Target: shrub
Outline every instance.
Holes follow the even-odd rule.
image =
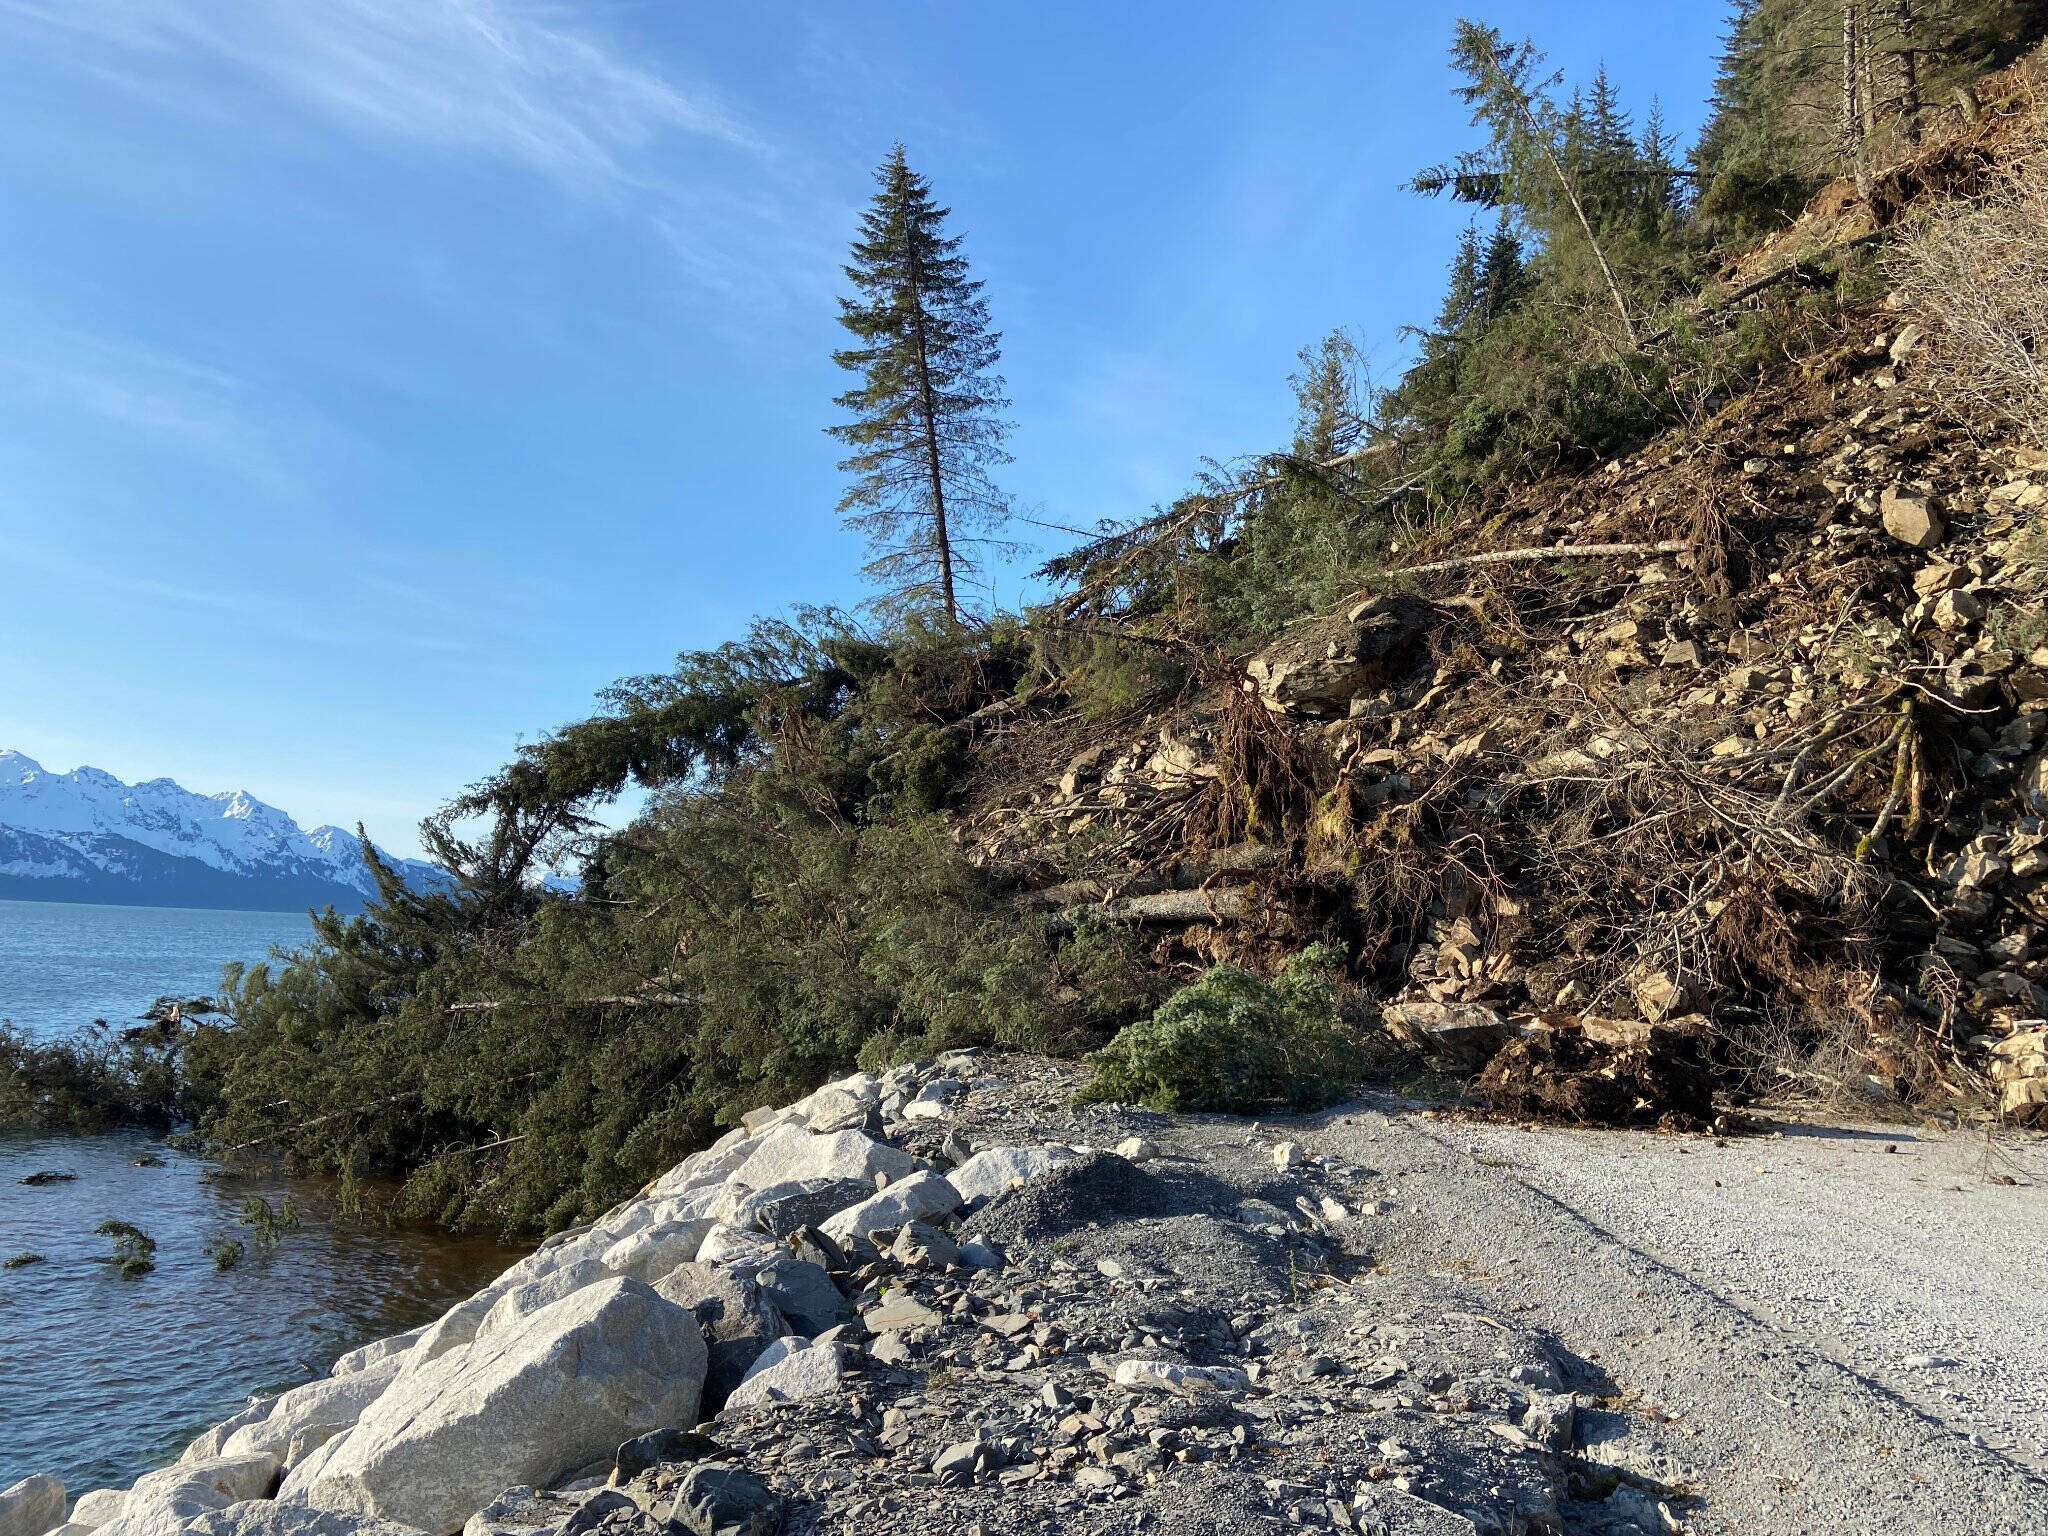
[[[1168,1112],[1187,1110],[1255,1111],[1281,1102],[1294,1109],[1319,1108],[1343,1097],[1361,1069],[1361,1053],[1340,1019],[1340,987],[1334,953],[1318,944],[1295,955],[1271,983],[1235,965],[1221,965],[1173,995],[1150,1018],[1124,1028],[1108,1046],[1087,1057],[1094,1074],[1079,1096],[1080,1103],[1131,1102]]]
[[[95,1132],[126,1123],[166,1129],[180,1117],[177,1066],[182,1036],[157,1034],[135,1041],[114,1041],[104,1025],[63,1040],[35,1041],[13,1026],[0,1022],[0,1131],[56,1129]]]
[[[124,1280],[137,1278],[152,1271],[157,1244],[145,1231],[126,1221],[110,1218],[95,1227],[95,1234],[112,1238],[113,1250],[110,1260]]]
[[[1932,342],[1930,379],[1964,419],[1988,414],[2031,441],[2048,444],[2048,183],[2048,145],[2000,180],[1980,200],[1947,204],[1900,245],[1890,264],[1912,313],[1925,325]]]

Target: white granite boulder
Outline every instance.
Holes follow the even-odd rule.
[[[599,1260],[582,1258],[539,1279],[512,1287],[496,1299],[471,1336],[477,1339],[486,1338],[580,1289],[608,1278],[610,1273]]]
[[[660,1426],[695,1423],[706,1366],[706,1346],[695,1317],[637,1280],[620,1277],[585,1287],[508,1328],[411,1374],[362,1418],[298,1492],[314,1507],[365,1514],[418,1526],[433,1536],[453,1536],[474,1512],[512,1484],[546,1486],[564,1474],[612,1452],[620,1442]]]
[[[976,1153],[946,1176],[964,1206],[992,1197],[1020,1183],[1029,1183],[1074,1160],[1076,1155],[1068,1148],[1056,1146],[993,1148]]]
[[[401,1354],[413,1347],[430,1325],[423,1325],[406,1332],[372,1342],[342,1355],[334,1363],[329,1374],[334,1377],[355,1374],[394,1355]]]
[[[72,1507],[68,1523],[91,1528],[100,1527],[123,1512],[127,1497],[126,1490],[108,1489],[96,1489],[80,1495]]]
[[[610,1272],[652,1283],[678,1264],[694,1260],[705,1237],[715,1224],[708,1215],[664,1221],[635,1232],[609,1247],[600,1255],[599,1262]]]
[[[268,1497],[280,1469],[280,1457],[269,1452],[257,1451],[223,1456],[193,1463],[181,1463],[147,1474],[137,1480],[129,1494],[129,1506],[154,1496],[158,1491],[186,1484],[204,1485],[220,1495],[224,1504]]]
[[[304,1505],[267,1500],[251,1500],[231,1504],[222,1509],[198,1516],[185,1527],[183,1536],[424,1536],[418,1529],[364,1515],[314,1509]]]
[[[818,1135],[794,1125],[785,1125],[766,1134],[731,1175],[733,1182],[757,1189],[802,1179],[864,1179],[873,1183],[878,1175],[894,1180],[910,1175],[918,1166],[910,1154],[851,1129]]]
[[[264,1452],[282,1458],[288,1452],[295,1437],[311,1429],[338,1431],[352,1426],[366,1409],[397,1378],[409,1355],[391,1356],[351,1375],[313,1382],[281,1395],[266,1416],[235,1431],[223,1443],[222,1454],[229,1457]],[[201,1466],[207,1463],[195,1462],[186,1466]]]
[[[39,1474],[19,1480],[0,1492],[0,1536],[42,1536],[65,1522],[68,1499],[65,1485],[56,1477]]]
[[[931,1173],[919,1173],[888,1186],[864,1202],[833,1214],[819,1226],[825,1235],[842,1246],[857,1237],[867,1237],[876,1232],[895,1231],[914,1221],[926,1221],[951,1215],[961,1207],[962,1197],[951,1182]]]
[[[737,1409],[798,1402],[840,1391],[847,1351],[837,1343],[815,1344],[799,1336],[789,1336],[772,1342],[728,1399],[726,1407]]]

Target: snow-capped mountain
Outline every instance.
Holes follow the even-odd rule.
[[[0,749],[0,898],[285,910],[330,904],[355,911],[376,890],[355,833],[328,825],[305,832],[289,815],[242,792],[197,795],[165,777],[130,785],[99,769],[83,767],[66,774],[53,773],[19,752]],[[448,879],[424,861],[395,859],[377,850],[417,886]]]

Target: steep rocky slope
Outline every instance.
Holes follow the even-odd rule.
[[[1921,328],[1880,306],[1847,316],[1833,344],[1624,461],[1513,493],[1485,517],[1429,536],[1343,610],[1303,625],[1219,683],[1121,735],[1074,730],[1034,784],[1005,780],[971,815],[969,845],[1047,905],[1093,904],[1155,932],[1162,961],[1264,960],[1322,936],[1351,954],[1393,1033],[1470,1072],[1513,1043],[1497,1084],[1517,1109],[1601,1120],[1709,1118],[1681,1086],[1690,1062],[1727,1087],[1813,1089],[2035,1118],[2048,1102],[2048,754],[2048,633],[2040,619],[2048,577],[2048,454],[1973,434],[1924,388]],[[1029,762],[1012,723],[990,756]],[[1591,1076],[1618,1074],[1639,1092],[1596,1092]]]

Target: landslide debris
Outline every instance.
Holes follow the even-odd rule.
[[[1427,538],[1341,610],[1308,623],[1121,735],[1096,735],[1041,778],[986,793],[966,822],[969,849],[1044,905],[1096,911],[1139,927],[1159,962],[1187,973],[1224,959],[1268,968],[1311,941],[1333,944],[1377,999],[1390,1036],[1467,1075],[1505,1109],[1604,1123],[1710,1124],[1701,1074],[1724,1090],[1814,1093],[2037,1119],[2048,1101],[2048,625],[2048,453],[1981,437],[1948,416],[1924,377],[1921,330],[1880,304],[1846,314],[1832,343],[1623,461],[1507,494],[1480,530],[1461,524]],[[1683,1027],[1619,1045],[1600,1021]]]

